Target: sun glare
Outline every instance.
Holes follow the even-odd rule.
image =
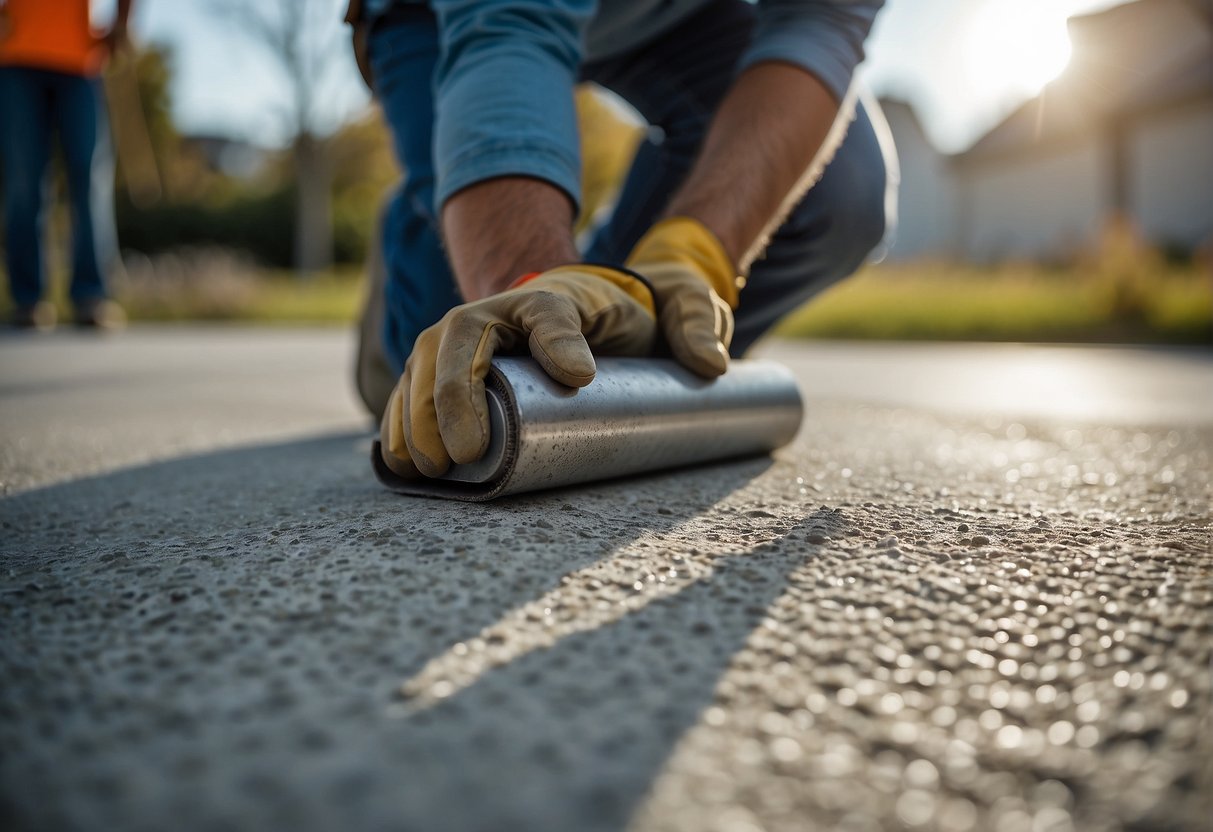
[[[1063,71],[1070,60],[1071,46],[1065,20],[1065,13],[1052,2],[1028,2],[1024,0],[989,0],[974,17],[966,41],[967,67],[973,87],[994,95],[1007,94],[1034,95]]]

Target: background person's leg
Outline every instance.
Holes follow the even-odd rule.
[[[114,215],[114,164],[107,116],[99,79],[56,73],[54,115],[64,155],[72,218],[72,278],[70,295],[78,313],[85,312],[95,303],[107,298],[106,273],[118,257]]]
[[[419,333],[438,321],[449,309],[462,303],[440,242],[439,221],[434,209],[434,172],[431,153],[434,111],[431,81],[439,54],[437,28],[433,15],[426,6],[398,6],[374,24],[368,43],[376,93],[393,135],[396,153],[407,177],[388,205],[383,222],[383,254],[387,272],[384,299],[384,346],[390,368],[398,377]]]
[[[32,308],[43,296],[45,266],[42,255],[43,208],[50,139],[50,102],[41,71],[13,67],[0,67],[0,166],[3,170],[6,241],[6,263],[9,279],[9,288],[14,304],[19,310]]]
[[[656,219],[688,173],[714,113],[733,80],[737,62],[748,45],[753,24],[754,8],[741,0],[721,0],[693,16],[676,29],[633,52],[586,66],[582,76],[616,92],[661,132],[642,143],[621,192],[614,215],[595,236],[585,256],[593,262],[620,262]],[[895,168],[884,160],[893,147],[879,141],[863,105],[858,106],[855,119],[820,181],[804,197],[772,239],[764,257],[753,265],[736,314],[736,327],[731,353],[738,357],[780,318],[828,286],[853,273],[882,238],[886,225],[887,172]]]

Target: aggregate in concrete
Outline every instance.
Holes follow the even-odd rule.
[[[67,340],[2,345],[1,404],[23,420],[0,439],[8,495],[0,503],[0,816],[6,829],[752,830],[853,829],[1027,830],[1207,829],[1213,806],[1213,725],[1210,721],[1213,573],[1209,523],[1211,426],[1197,411],[1049,415],[1047,405],[1015,412],[889,401],[861,384],[814,393],[814,362],[856,359],[840,347],[775,348],[801,375],[809,405],[801,436],[773,457],[474,505],[401,498],[376,486],[364,460],[370,433],[345,394],[346,341],[333,335],[139,332],[88,351]],[[66,355],[82,380],[112,373],[114,384],[16,386],[8,360],[19,355],[27,372]],[[100,366],[133,350],[159,347],[145,374]],[[203,357],[240,353],[237,387]],[[193,377],[160,372],[177,342]],[[92,433],[67,430],[91,410],[106,415]],[[203,431],[161,416],[185,413],[192,402]],[[880,366],[913,361],[890,346]],[[973,353],[957,346],[951,360],[962,367]],[[948,351],[929,362],[945,378]]]

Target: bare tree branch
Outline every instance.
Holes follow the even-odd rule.
[[[209,0],[208,5],[215,15],[229,22],[234,33],[241,39],[260,46],[263,52],[273,61],[288,87],[287,123],[292,135],[318,135],[323,133],[319,105],[322,100],[321,91],[339,63],[335,58],[343,47],[341,27],[337,24],[339,9],[334,0],[278,0],[274,3],[239,0]]]

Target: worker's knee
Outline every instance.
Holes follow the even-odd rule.
[[[807,260],[813,261],[813,272],[828,275],[835,280],[848,275],[859,267],[887,236],[893,219],[889,211],[890,189],[888,165],[865,117],[860,117],[852,127],[852,132],[818,182],[775,235],[771,244],[801,248]]]
[[[837,213],[832,219],[825,251],[834,261],[834,268],[843,278],[858,269],[881,244],[888,232],[890,219],[886,210],[886,190],[883,169],[878,165],[872,176],[865,176],[863,181],[842,200]]]

